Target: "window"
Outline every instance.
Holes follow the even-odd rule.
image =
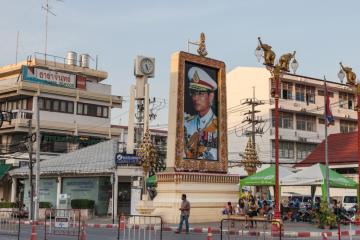
[[[324,96],[325,92],[324,94],[324,90],[318,90],[318,95],[320,96]],[[328,95],[331,99],[332,98],[334,97],[334,93],[330,91],[328,91]]]
[[[319,124],[325,124],[325,122],[324,118],[319,118],[319,122],[318,120]],[[335,124],[335,120],[329,123],[331,124],[328,125],[334,125]]]
[[[342,108],[353,109],[354,105],[354,94],[349,93],[339,92],[339,107]]]
[[[284,158],[293,159],[294,157],[294,144],[293,142],[283,141],[279,141],[279,156],[280,158]],[[272,157],[275,157],[275,142],[273,139],[272,144]]]
[[[69,101],[55,99],[45,98],[39,98],[39,106],[40,110],[55,112],[68,113],[72,114],[74,113],[73,106],[73,102]]]
[[[356,131],[357,127],[357,122],[344,120],[340,120],[340,132],[343,133],[353,132]]]
[[[296,96],[296,100],[299,101],[306,102],[307,104],[311,103],[315,103],[315,87],[311,86],[308,86],[300,84],[296,84],[295,87]]]
[[[296,153],[297,159],[304,159],[314,150],[317,145],[316,144],[304,143],[296,143]]]
[[[291,113],[283,112],[279,112],[279,127],[282,128],[289,129],[293,129],[293,114]],[[273,122],[272,126],[275,127],[275,114],[273,110],[272,115]]]
[[[28,103],[32,102],[31,101],[31,98],[23,98],[25,99],[10,100],[12,101],[2,102],[0,105],[1,111],[9,111],[9,112],[13,110],[31,110],[32,106],[31,108],[28,108]]]
[[[288,82],[282,82],[282,90],[281,97],[284,99],[292,99],[292,88],[293,84]]]
[[[97,117],[109,118],[108,117],[108,108],[107,106],[103,106],[91,104],[83,103],[78,103],[77,108],[77,114],[82,115]]]
[[[296,84],[295,87],[296,99],[297,101],[301,101],[305,102],[305,85]]]
[[[297,130],[312,131],[316,131],[316,117],[314,116],[307,115],[303,115],[297,114],[296,117],[296,128]]]

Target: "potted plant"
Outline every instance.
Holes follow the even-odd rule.
[[[326,201],[322,201],[320,204],[320,209],[318,215],[317,213],[317,217],[319,224],[319,228],[323,228],[321,229],[328,228],[336,228],[336,216],[329,207]]]

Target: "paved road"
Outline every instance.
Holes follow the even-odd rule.
[[[86,228],[86,239],[91,240],[117,240],[117,233],[116,229],[92,228]],[[193,233],[189,234],[176,234],[172,232],[163,232],[163,240],[182,240],[186,239],[191,240],[198,240],[207,239],[207,234],[197,234]],[[20,238],[22,240],[29,240],[31,233],[31,226],[27,225],[21,225],[22,228]],[[146,240],[155,240],[160,239],[159,236],[150,238],[144,238],[143,233],[140,239],[138,234],[135,236],[121,236],[120,239],[123,240],[139,240],[137,239]],[[256,238],[255,236],[251,237],[249,236],[243,237],[237,236],[231,235],[233,236],[227,236],[222,239],[227,240],[236,240],[240,239],[249,240],[264,239],[264,237],[260,237]],[[49,235],[47,239],[50,240],[73,240],[78,239],[75,237],[57,236],[53,235]],[[37,240],[44,240],[44,226],[38,226],[37,231]],[[319,240],[323,240],[323,238],[284,238],[283,236],[282,240],[306,240],[310,239]],[[0,240],[16,240],[18,237],[6,236],[0,236]],[[213,236],[213,240],[220,240],[220,235],[214,234]],[[354,236],[351,240],[360,240],[359,236]],[[275,238],[267,237],[266,240],[275,240],[280,238]],[[344,237],[340,240],[350,240],[350,237]],[[327,238],[330,240],[334,240],[339,238],[333,236],[332,238]]]

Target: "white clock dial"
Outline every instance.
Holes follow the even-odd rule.
[[[148,75],[152,73],[154,69],[154,65],[152,61],[150,60],[152,59],[147,58],[143,58],[141,61],[140,65],[141,71],[143,74]]]

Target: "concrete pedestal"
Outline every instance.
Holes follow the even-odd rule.
[[[181,195],[186,194],[191,207],[189,222],[191,223],[210,222],[220,221],[222,218],[222,211],[228,201],[232,202],[235,207],[238,200],[239,176],[234,175],[222,174],[199,173],[177,172],[163,172],[157,174],[157,196],[153,201],[155,209],[152,215],[157,215],[162,217],[165,223],[178,223],[180,216]]]

